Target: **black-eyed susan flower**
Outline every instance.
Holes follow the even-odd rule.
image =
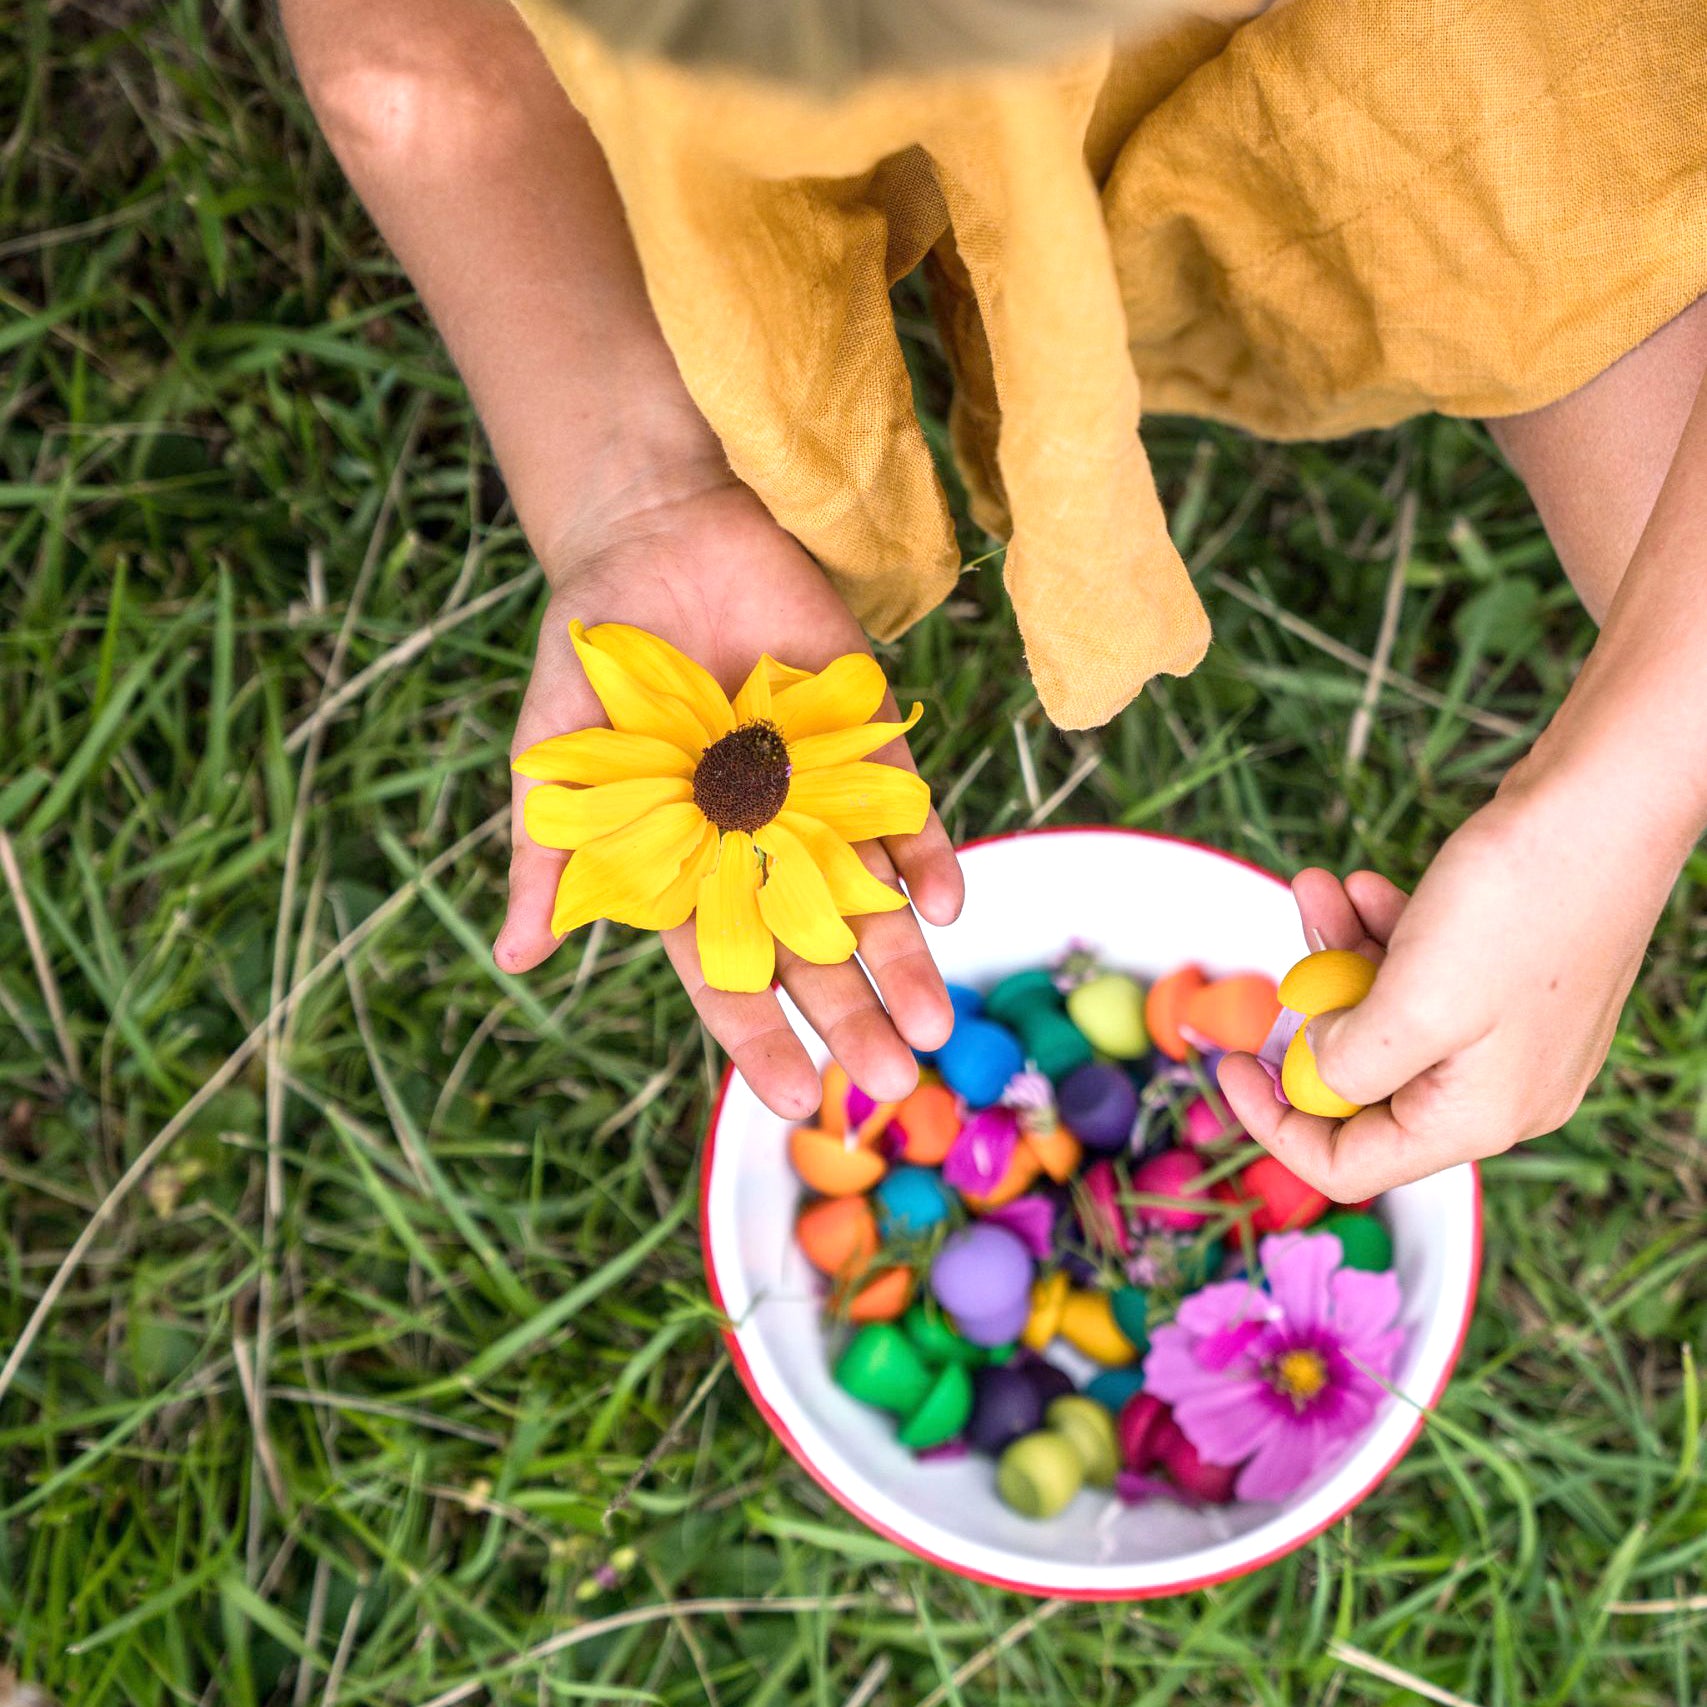
[[[853,955],[856,940],[845,918],[905,907],[905,897],[869,873],[852,843],[922,830],[929,810],[928,786],[911,770],[867,761],[866,755],[913,727],[923,708],[916,704],[902,722],[870,722],[886,691],[881,670],[869,655],[849,654],[812,673],[761,656],[732,702],[704,668],[646,630],[609,622],[588,630],[575,621],[570,638],[611,725],[551,737],[520,754],[512,768],[539,783],[524,799],[527,834],[543,846],[573,851],[557,890],[551,929],[561,936],[601,916],[642,929],[670,930],[697,914],[697,943],[705,978],[726,991],[763,991],[773,978],[776,939],[806,962],[835,965]]]

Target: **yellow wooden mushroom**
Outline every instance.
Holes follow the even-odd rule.
[[[1281,1005],[1310,1019],[1322,1013],[1356,1006],[1367,996],[1376,976],[1376,966],[1359,953],[1343,950],[1325,950],[1311,954],[1296,964],[1281,982],[1278,993]],[[1303,1112],[1328,1118],[1345,1119],[1360,1112],[1361,1106],[1342,1097],[1322,1080],[1313,1052],[1307,1040],[1305,1026],[1300,1026],[1287,1048],[1281,1066],[1281,1088],[1288,1101]]]

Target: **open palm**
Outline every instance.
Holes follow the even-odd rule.
[[[567,624],[619,621],[653,632],[697,659],[732,693],[764,651],[789,664],[817,670],[836,656],[869,649],[856,621],[815,563],[744,487],[721,486],[630,517],[604,532],[596,548],[569,565],[548,565],[555,589],[542,623],[534,669],[518,719],[511,756],[548,737],[606,721],[570,643]],[[778,978],[857,1084],[879,1099],[906,1094],[918,1072],[910,1049],[940,1045],[953,1022],[948,999],[912,910],[853,918],[859,961],[824,967],[804,962],[778,944]],[[818,1105],[819,1082],[805,1050],[786,1024],[774,992],[739,994],[710,989],[702,975],[692,923],[663,934],[667,951],[704,1022],[763,1101],[786,1118],[802,1118]],[[534,782],[513,777],[510,900],[494,951],[500,967],[518,973],[540,964],[558,945],[549,923],[558,880],[568,855],[532,843],[523,824],[522,800]],[[918,913],[938,924],[957,915],[964,891],[947,834],[933,811],[922,832],[861,847],[868,868],[889,884],[901,878]],[[912,766],[903,740],[872,754],[879,761]]]

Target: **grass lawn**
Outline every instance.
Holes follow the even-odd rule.
[[[731,1375],[702,1286],[694,1218],[697,1143],[718,1066],[653,939],[596,928],[526,979],[493,968],[505,868],[506,741],[530,657],[542,589],[454,373],[316,136],[261,4],[0,1],[0,650],[0,1357],[0,1660],[70,1704],[548,1702],[991,1704],[1686,1704],[1707,1695],[1707,1477],[1700,1448],[1707,1073],[1706,860],[1691,861],[1597,1087],[1566,1131],[1489,1165],[1485,1285],[1471,1340],[1437,1420],[1379,1494],[1305,1550],[1251,1579],[1136,1609],[1028,1602],[927,1569],[852,1523],[792,1465]],[[1225,430],[1159,419],[1145,425],[1167,508],[1217,624],[1210,659],[1091,736],[1052,732],[1028,690],[993,547],[967,530],[964,591],[884,656],[900,697],[927,703],[917,751],[957,837],[1043,822],[1137,824],[1206,839],[1275,868],[1372,863],[1406,884],[1539,728],[1591,640],[1520,486],[1476,427],[1438,419],[1332,446],[1267,447]],[[1349,741],[1407,516],[1415,519],[1396,642],[1361,752]],[[902,324],[927,409],[941,410],[943,372],[920,306],[903,291]]]

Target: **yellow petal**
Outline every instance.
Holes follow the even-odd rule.
[[[770,685],[773,693],[793,684],[810,679],[815,672],[788,665],[768,656],[764,656],[768,667]]]
[[[613,728],[621,732],[647,736],[670,743],[692,760],[697,760],[708,741],[705,726],[686,703],[669,692],[656,689],[639,681],[608,652],[592,644],[579,621],[570,622],[570,637],[589,681]]]
[[[779,940],[802,959],[815,964],[839,964],[855,953],[855,938],[836,908],[828,886],[802,841],[774,821],[761,832],[768,857],[765,879],[758,893],[758,908],[764,922]]]
[[[692,799],[692,785],[687,779],[641,777],[583,788],[543,785],[530,790],[524,800],[524,822],[528,835],[542,846],[570,851],[631,824],[655,808]]]
[[[790,762],[796,772],[859,760],[899,736],[906,735],[922,715],[923,705],[916,702],[905,720],[900,722],[872,722],[788,742]]]
[[[845,917],[904,909],[908,904],[907,897],[874,875],[847,841],[819,821],[801,814],[784,812],[776,822],[800,840],[825,879],[837,911]],[[769,836],[768,829],[760,835]]]
[[[552,923],[553,932],[562,935],[600,916],[643,929],[661,928],[656,919],[669,913],[664,901],[675,902],[671,892],[688,861],[700,855],[708,826],[702,813],[690,801],[659,807],[635,823],[585,844],[569,861],[559,885]]]
[[[870,654],[854,653],[833,660],[824,670],[774,692],[773,717],[788,740],[793,741],[867,722],[882,703],[887,687],[881,670]]]
[[[584,632],[587,641],[612,659],[645,688],[674,696],[686,704],[703,725],[707,740],[715,740],[735,726],[730,702],[713,676],[703,666],[662,639],[642,629],[621,623],[604,623]]]
[[[707,821],[701,833],[699,844],[684,862],[676,879],[657,899],[651,912],[641,920],[643,928],[661,931],[673,929],[685,923],[696,906],[701,883],[714,867],[718,848],[718,831]]]
[[[596,785],[638,777],[691,777],[694,761],[688,754],[667,740],[597,727],[554,736],[529,747],[511,763],[513,772],[541,782]]]
[[[774,973],[774,941],[760,914],[757,895],[764,868],[751,836],[743,832],[727,832],[721,839],[715,871],[701,880],[698,889],[696,933],[703,975],[713,988],[734,992],[758,992],[768,988]]]
[[[772,698],[771,669],[775,662],[766,655],[762,655],[735,696],[733,703],[734,716],[737,724],[770,719],[772,714]]]
[[[913,834],[922,829],[929,813],[930,795],[928,786],[913,772],[885,764],[863,761],[798,772],[791,779],[784,810],[812,816],[850,842],[897,834]]]

